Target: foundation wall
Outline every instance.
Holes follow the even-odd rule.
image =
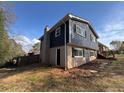
[[[68,70],[70,68],[77,67],[88,62],[95,60],[97,55],[97,53],[95,50],[95,55],[94,56],[90,56],[90,51],[93,51],[91,50],[90,50],[82,48],[83,49],[85,50],[85,57],[73,57],[72,54],[72,48],[76,48],[77,47],[67,46],[67,64]]]

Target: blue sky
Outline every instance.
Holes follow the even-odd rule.
[[[13,2],[14,6],[13,12],[14,11],[17,17],[17,18],[14,25],[11,26],[11,30],[15,33],[21,38],[24,38],[28,43],[31,42],[27,46],[25,42],[25,47],[30,45],[32,42],[36,42],[36,38],[37,40],[43,33],[44,27],[47,25],[52,26],[59,20],[68,13],[72,13],[90,21],[98,34],[100,37],[99,41],[109,46],[110,41],[113,40],[122,40],[124,39],[123,34],[124,36],[124,2],[93,2],[89,1],[85,2],[70,2],[72,1],[66,2],[42,2],[34,2],[36,1],[30,2],[24,2],[20,1],[22,2]],[[11,34],[10,36],[14,36],[16,35]],[[17,36],[16,37],[16,39],[18,39]]]

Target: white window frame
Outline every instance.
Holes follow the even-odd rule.
[[[72,48],[78,51],[81,51],[82,51],[82,56],[79,56],[79,52],[78,52],[78,56],[75,56],[74,54],[74,58],[83,58],[84,56],[83,52],[84,52],[84,50],[80,48]],[[73,52],[73,51],[72,50],[72,52]]]
[[[96,42],[97,41],[95,36],[91,34],[90,37],[90,39],[92,42]]]
[[[55,31],[55,37],[57,37],[61,35],[61,28],[59,26]]]
[[[95,56],[95,51],[90,51],[90,57]],[[93,55],[91,55],[92,52]]]
[[[76,24],[75,23],[76,27],[76,33],[81,36],[84,37],[86,37],[86,33],[85,35],[86,32],[86,29],[83,28]],[[81,32],[80,34],[77,30],[78,27],[81,31]]]
[[[96,36],[92,35],[93,39],[93,42],[95,42],[95,37]]]

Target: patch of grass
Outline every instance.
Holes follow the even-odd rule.
[[[49,75],[45,78],[44,82],[46,87],[47,86],[49,88],[53,88],[58,86],[59,82],[51,75]]]
[[[124,54],[117,54],[115,55],[119,58],[124,58]]]
[[[79,86],[79,84],[77,80],[73,79],[70,77],[64,77],[62,78],[61,76],[59,84],[60,86],[59,87],[60,91],[67,92],[65,91],[70,92],[76,92],[81,91],[78,86]],[[75,87],[74,88],[74,86],[75,86]]]
[[[113,61],[112,64],[115,65],[121,63],[118,61]]]
[[[66,92],[65,91],[72,92],[76,91],[74,92],[78,91],[82,91],[78,88],[79,84],[78,86],[78,81],[76,80],[71,79],[73,78],[67,77],[61,77],[57,78],[52,75],[48,75],[48,76],[43,79],[45,80],[42,80],[44,84],[42,90],[43,91],[62,91]]]
[[[32,70],[37,72],[38,70],[38,72],[41,71],[45,72],[50,71],[52,67],[42,67]]]
[[[102,89],[104,91],[107,87],[108,89],[108,85],[103,83],[98,83],[97,81],[95,85],[98,89]]]
[[[29,76],[31,77],[26,77],[26,80],[32,83],[32,84],[35,83],[36,83],[41,80],[41,77],[35,76]]]

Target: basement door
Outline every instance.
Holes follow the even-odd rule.
[[[60,66],[60,49],[57,49],[57,65]]]

